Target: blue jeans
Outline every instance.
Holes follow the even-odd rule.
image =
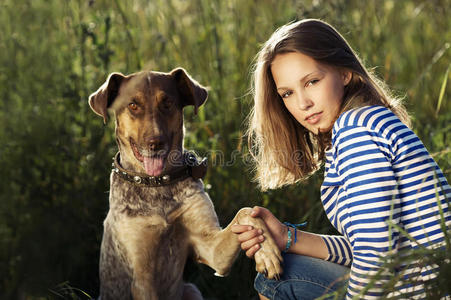
[[[263,274],[258,274],[255,280],[254,286],[258,293],[263,295],[270,299],[314,299],[336,291],[343,291],[348,282],[348,276],[350,269],[346,267],[320,259],[305,256],[283,253],[283,273],[280,280],[272,280],[265,278]],[[340,297],[333,295],[324,299],[344,299],[344,294],[340,292]]]

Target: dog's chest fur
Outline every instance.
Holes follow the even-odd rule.
[[[134,184],[123,179],[113,172],[111,176],[110,205],[110,209],[127,217],[148,216],[159,216],[164,218],[182,206],[182,199],[173,193],[178,193],[171,186],[151,187]]]
[[[129,278],[123,282],[131,282],[134,273],[141,272],[152,275],[150,280],[164,291],[174,291],[179,294],[181,290],[176,286],[181,286],[183,270],[189,251],[189,243],[185,229],[177,219],[189,204],[189,200],[193,194],[203,192],[202,181],[189,178],[169,186],[151,187],[134,184],[123,179],[113,172],[111,176],[110,201],[110,207],[108,215],[104,223],[104,238],[102,244],[102,251],[101,264],[110,265],[123,265],[115,270],[127,270],[121,275]],[[132,270],[129,266],[135,265],[134,260],[144,262],[141,270]],[[169,269],[175,272],[165,272]],[[166,295],[160,299],[166,299]],[[176,299],[178,295],[173,295]]]

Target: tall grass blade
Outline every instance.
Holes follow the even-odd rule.
[[[435,113],[437,117],[441,106],[447,84],[448,77],[451,64],[450,64],[447,69],[445,73],[445,74],[441,88],[437,105],[436,111]]]

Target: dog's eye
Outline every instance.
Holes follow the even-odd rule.
[[[128,107],[132,110],[137,110],[138,109],[138,105],[137,107],[136,103],[132,102],[128,104]]]
[[[172,101],[172,100],[168,98],[164,98],[162,102],[162,107],[167,110],[171,109],[174,103],[174,101]]]

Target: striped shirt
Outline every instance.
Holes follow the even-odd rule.
[[[348,111],[342,114],[335,123],[332,132],[332,147],[326,152],[325,177],[321,189],[321,198],[326,214],[333,225],[343,236],[322,235],[330,255],[326,260],[351,267],[349,282],[347,290],[347,300],[355,296],[360,299],[377,299],[387,292],[381,287],[396,275],[408,280],[399,279],[394,290],[389,295],[409,299],[422,299],[426,297],[424,290],[424,282],[437,277],[438,265],[425,265],[416,261],[390,269],[381,267],[381,258],[406,250],[418,248],[420,244],[428,248],[445,247],[445,238],[441,226],[440,203],[444,213],[447,230],[451,229],[451,215],[448,209],[447,199],[451,199],[451,189],[444,175],[415,133],[402,123],[394,113],[382,106],[367,106]],[[382,271],[380,279],[369,286],[370,276]],[[416,242],[411,241],[401,230],[408,233]]]

